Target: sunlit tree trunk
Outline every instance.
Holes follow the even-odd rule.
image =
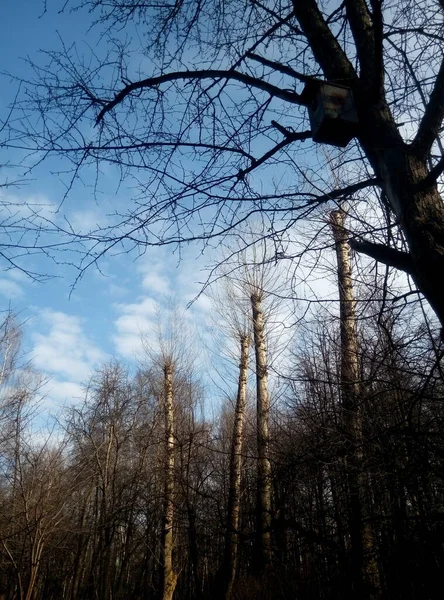
[[[172,600],[177,582],[177,575],[174,571],[173,566],[173,533],[174,511],[174,469],[175,465],[174,448],[174,419],[173,396],[173,368],[171,360],[166,359],[163,366],[164,374],[164,397],[165,449],[165,469],[163,531],[162,548],[162,600]]]
[[[353,573],[353,584],[355,596],[362,598],[371,597],[371,589],[376,590],[378,586],[378,572],[373,556],[373,542],[371,530],[367,521],[366,498],[365,492],[367,484],[363,470],[362,433],[362,424],[359,401],[360,395],[357,330],[356,322],[355,299],[353,289],[350,253],[346,230],[344,226],[345,214],[342,210],[331,211],[331,222],[336,250],[340,311],[340,350],[342,423],[346,445],[346,465],[350,522],[351,562]]]
[[[258,465],[257,498],[259,549],[259,569],[264,569],[271,563],[271,467],[269,455],[269,414],[270,410],[268,388],[268,372],[264,317],[262,305],[262,294],[258,289],[251,294],[251,300],[256,366],[257,408],[257,443]]]
[[[231,597],[233,585],[236,575],[238,556],[240,509],[240,499],[242,455],[244,423],[247,389],[249,351],[250,339],[248,335],[244,334],[239,336],[240,346],[240,355],[238,389],[236,402],[230,458],[230,477],[228,507],[227,529],[225,546],[224,569],[225,587],[224,596],[226,600]]]

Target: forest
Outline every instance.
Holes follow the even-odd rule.
[[[1,588],[4,598],[34,599],[183,598],[439,598],[443,562],[444,425],[442,351],[418,311],[417,303],[384,303],[382,286],[355,284],[348,242],[342,232],[343,213],[332,214],[332,236],[335,231],[340,311],[318,311],[286,350],[286,359],[270,372],[269,338],[273,328],[277,284],[274,265],[245,263],[221,285],[213,307],[224,336],[230,339],[230,359],[238,380],[211,419],[201,406],[214,400],[220,389],[202,386],[202,376],[192,359],[196,351],[174,311],[146,353],[145,363],[130,367],[115,360],[96,368],[85,388],[84,400],[70,402],[47,439],[35,439],[30,424],[36,417],[39,376],[29,365],[20,365],[20,327],[12,314],[8,314],[1,327]]]
[[[443,123],[444,119],[444,4],[442,0],[163,0],[66,0],[57,12],[82,17],[93,42],[65,44],[27,59],[27,74],[1,73],[15,92],[0,120],[1,174],[11,169],[29,184],[49,176],[58,196],[55,213],[7,196],[13,180],[1,182],[0,258],[5,269],[41,282],[47,277],[36,269],[36,257],[75,269],[74,291],[91,272],[127,256],[129,263],[165,247],[180,258],[183,248],[194,247],[213,260],[198,294],[210,307],[212,326],[202,321],[197,337],[188,332],[186,306],[161,305],[154,331],[140,331],[143,356],[132,362],[118,357],[95,366],[79,398],[70,398],[45,435],[40,432],[43,376],[20,346],[28,327],[10,307],[0,317],[0,600],[208,600],[341,600],[432,600],[441,598],[444,567],[444,291]],[[198,357],[205,344],[215,360],[210,368]],[[42,18],[56,9],[42,1]],[[90,205],[101,208],[88,220]]]

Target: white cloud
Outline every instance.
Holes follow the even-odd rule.
[[[109,285],[108,283],[108,288],[109,294],[113,297],[118,298],[118,297],[122,298],[123,296],[127,295],[129,291],[128,288],[118,284],[110,283]]]
[[[0,278],[0,294],[5,297],[9,299],[13,299],[19,297],[23,295],[23,290],[21,286],[16,282],[10,279],[6,278]]]
[[[142,284],[143,288],[148,291],[167,296],[167,295],[171,294],[171,290],[170,283],[168,277],[157,272],[151,271],[153,272],[148,273],[143,276]]]
[[[159,311],[171,309],[172,305],[176,305],[179,311],[183,311],[182,318],[193,328],[194,323],[202,325],[202,313],[211,311],[211,303],[204,295],[199,298],[190,310],[184,310],[189,301],[195,299],[202,287],[197,279],[205,280],[206,276],[201,273],[207,258],[200,255],[196,258],[191,250],[186,248],[182,249],[182,261],[176,262],[169,248],[151,248],[135,262],[135,277],[139,277],[139,284],[143,291],[136,301],[131,303],[116,303],[114,307],[118,314],[114,323],[115,327],[115,333],[112,338],[116,349],[116,353],[126,358],[133,358],[140,355],[143,349],[142,337],[155,348],[157,344],[158,320]],[[134,275],[131,279],[134,285]]]
[[[44,386],[41,392],[44,398],[44,404],[47,409],[60,408],[60,406],[64,406],[68,403],[72,403],[81,400],[85,395],[84,389],[80,384],[70,381],[61,381],[57,379],[50,379]]]
[[[142,349],[142,335],[152,332],[156,325],[159,304],[153,298],[145,297],[134,303],[124,304],[116,304],[115,307],[121,314],[115,321],[116,334],[112,337],[117,351],[121,355],[128,358],[134,358]]]
[[[42,323],[47,326],[47,334],[38,333],[34,334],[34,346],[32,352],[34,365],[39,369],[49,374],[58,376],[70,382],[80,383],[87,380],[93,367],[99,362],[103,361],[106,357],[105,353],[90,340],[84,330],[81,318],[49,310],[43,310],[40,314]]]
[[[61,381],[54,379],[49,381],[46,387],[49,395],[54,399],[63,402],[67,400],[78,399],[82,398],[85,394],[83,386],[73,382],[69,381]]]
[[[16,282],[23,283],[28,283],[29,281],[29,277],[24,272],[17,269],[11,269],[7,271],[7,275],[8,279],[12,279]]]
[[[2,208],[4,224],[8,225],[8,220],[11,219],[11,222],[17,223],[22,218],[36,225],[43,224],[48,220],[54,222],[57,216],[57,212],[58,206],[53,202],[48,199],[48,197],[42,194],[32,194],[24,196],[6,193],[0,195],[0,201]]]
[[[184,305],[195,298],[203,285],[198,282],[206,279],[208,273],[204,273],[205,267],[209,260],[209,256],[195,255],[197,248],[181,248],[180,260],[171,252],[170,248],[151,248],[136,261],[137,272],[141,277],[141,284],[143,289],[147,294],[167,298],[175,297]]]
[[[139,258],[137,262],[137,271],[142,277],[141,284],[143,289],[150,294],[168,296],[172,294],[171,277],[174,272],[174,268],[171,268],[171,257],[165,248],[152,248],[144,256]]]
[[[104,220],[106,217],[104,210],[97,209],[85,209],[73,211],[66,217],[69,224],[76,233],[81,233],[85,234],[95,230],[99,227],[99,222],[102,226]]]
[[[196,314],[196,316],[202,315],[210,315],[214,313],[214,307],[213,302],[207,295],[201,294],[195,301],[192,305],[192,312]]]

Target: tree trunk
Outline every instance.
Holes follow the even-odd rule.
[[[444,272],[444,204],[434,180],[427,182],[429,171],[427,164],[428,146],[417,141],[412,144],[406,144],[402,138],[384,96],[376,106],[368,102],[369,93],[365,82],[360,82],[355,93],[361,126],[359,140],[376,174],[380,180],[380,185],[405,237],[410,253],[412,268],[409,272],[412,276],[418,288],[425,296],[444,327],[444,297],[441,280],[439,274]]]
[[[31,540],[30,565],[30,573],[29,580],[25,597],[25,600],[31,600],[34,594],[34,590],[36,585],[44,543],[42,539],[36,539],[40,537],[40,532],[38,528],[35,534],[35,538]]]
[[[399,148],[382,150],[375,158],[373,167],[381,178],[383,189],[388,199],[391,208],[398,220],[408,245],[413,267],[412,276],[416,284],[428,301],[438,317],[444,329],[444,296],[440,274],[444,273],[444,204],[435,184],[423,190],[420,185],[427,175],[426,162],[415,157]]]
[[[373,557],[373,542],[371,530],[366,520],[367,515],[365,490],[367,486],[363,469],[362,436],[362,425],[359,402],[360,387],[359,382],[358,348],[356,324],[355,305],[351,272],[350,247],[347,240],[347,233],[344,227],[345,213],[341,210],[331,212],[331,222],[335,243],[337,262],[340,309],[341,367],[341,392],[342,418],[346,447],[346,454],[345,458],[348,489],[348,499],[350,519],[350,542],[353,590],[354,597],[365,598],[373,597],[371,590],[375,591],[379,588],[377,567]]]
[[[257,514],[259,543],[258,554],[258,567],[261,572],[268,567],[271,561],[271,466],[269,456],[269,412],[268,377],[267,358],[264,327],[264,318],[262,306],[262,296],[260,292],[251,293],[251,302],[253,318],[253,325],[256,365],[257,403],[257,442],[258,464],[257,499]]]
[[[444,297],[440,275],[444,272],[444,204],[437,187],[435,178],[426,179],[430,172],[427,163],[431,148],[439,133],[444,105],[442,90],[443,86],[444,62],[442,64],[416,137],[413,143],[405,143],[385,97],[384,88],[384,73],[380,66],[383,39],[377,41],[377,25],[371,21],[365,2],[358,9],[357,2],[345,2],[347,14],[358,51],[361,70],[360,78],[325,19],[316,0],[292,0],[294,13],[309,43],[315,58],[328,80],[345,81],[353,90],[359,122],[359,141],[377,177],[392,212],[396,216],[409,248],[413,269],[411,273],[418,287],[432,307],[444,329]],[[368,251],[369,256],[384,261],[379,253],[379,258]]]
[[[172,600],[177,582],[177,576],[173,568],[173,532],[174,510],[174,469],[175,465],[174,430],[173,389],[173,369],[171,361],[167,360],[164,365],[164,412],[165,434],[165,473],[164,496],[163,532],[162,547],[162,600]]]
[[[239,533],[240,498],[243,436],[248,374],[248,361],[250,338],[246,335],[240,335],[240,356],[238,390],[235,410],[230,460],[230,482],[228,504],[228,512],[224,562],[224,599],[229,600],[231,595],[236,574],[238,557]]]

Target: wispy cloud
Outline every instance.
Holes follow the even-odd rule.
[[[133,289],[137,284],[142,293],[137,298],[135,302],[114,304],[114,308],[118,315],[114,321],[115,333],[112,338],[117,354],[130,359],[140,355],[143,349],[143,339],[155,348],[158,342],[159,319],[165,325],[164,318],[174,305],[181,314],[181,318],[191,330],[202,329],[205,314],[211,310],[211,304],[206,296],[201,296],[192,306],[190,310],[185,310],[188,303],[196,298],[203,285],[198,280],[205,280],[204,265],[208,259],[199,255],[196,259],[189,250],[184,249],[181,261],[175,262],[169,248],[152,248],[136,261],[134,277],[132,281]]]
[[[116,309],[120,314],[114,322],[116,332],[113,336],[113,340],[118,354],[127,358],[135,358],[133,357],[142,351],[142,336],[154,331],[160,306],[157,301],[149,297],[143,297],[134,303],[124,304],[120,303],[115,305]]]
[[[32,352],[34,365],[39,369],[67,383],[80,383],[87,380],[93,367],[98,363],[106,359],[106,355],[87,335],[84,322],[78,317],[46,309],[39,314],[41,324],[46,327],[47,333],[36,332],[33,336],[34,344]]]
[[[36,193],[37,194],[22,195],[7,193],[0,193],[0,199],[3,214],[2,219],[4,225],[16,226],[22,219],[31,223],[35,226],[44,225],[47,220],[54,222],[56,219],[58,206],[45,195]]]
[[[53,409],[58,410],[60,407],[77,402],[82,399],[85,395],[84,387],[77,383],[70,381],[61,381],[52,377],[45,384],[40,391],[40,392],[44,399],[46,409]]]
[[[23,295],[23,288],[15,281],[6,277],[2,277],[0,280],[0,294],[4,297],[8,299],[14,299],[19,297]]]
[[[148,295],[165,296],[170,296],[173,292],[173,287],[174,269],[171,264],[171,256],[169,256],[167,250],[163,248],[154,248],[149,250],[143,257],[139,258],[136,264],[138,274],[141,279],[141,287]]]
[[[160,273],[160,265],[158,265],[159,271],[152,271],[147,273],[143,276],[142,285],[147,291],[153,292],[167,296],[172,292],[169,279],[164,275]]]

